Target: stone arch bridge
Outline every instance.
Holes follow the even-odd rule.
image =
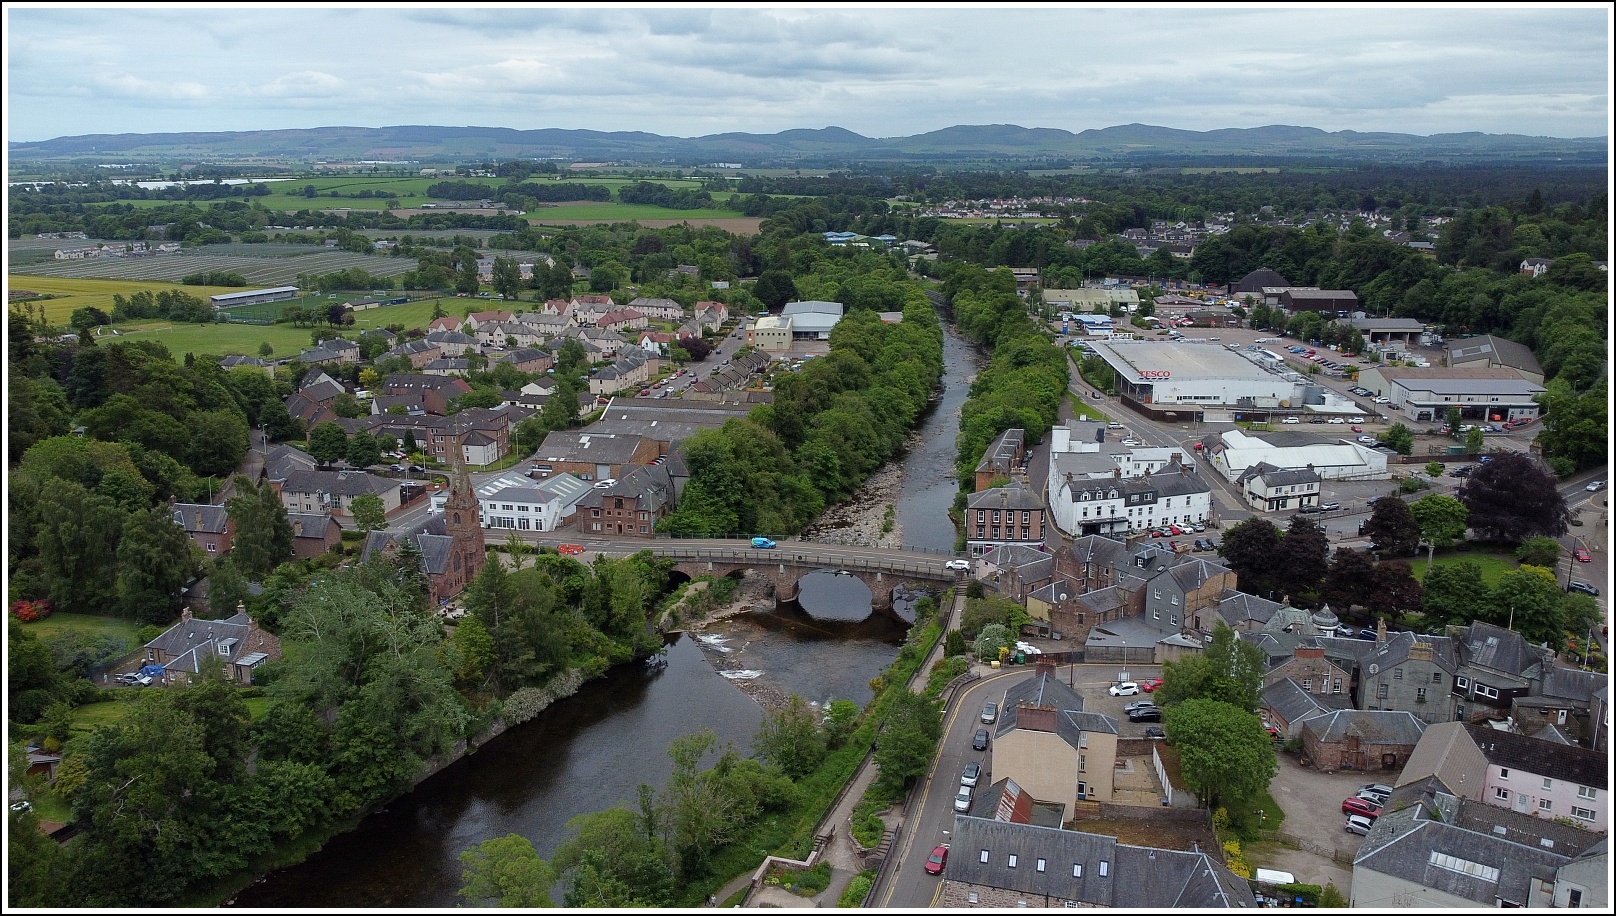
[[[949,556],[913,551],[873,551],[867,548],[842,548],[831,545],[806,544],[797,546],[787,542],[770,551],[748,547],[694,547],[654,546],[650,548],[655,555],[677,561],[675,569],[693,579],[703,576],[726,576],[749,569],[771,580],[777,601],[789,601],[797,598],[802,577],[812,572],[831,571],[856,577],[870,589],[873,609],[889,609],[893,604],[893,589],[902,583],[925,582],[952,583],[962,574],[945,568]]]

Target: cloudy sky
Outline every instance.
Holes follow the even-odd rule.
[[[571,3],[563,8],[332,8],[35,8],[7,5],[7,138],[30,141],[79,134],[422,124],[644,131],[675,136],[840,126],[871,137],[905,136],[959,124],[1007,123],[1078,131],[1134,122],[1197,130],[1277,124],[1422,134],[1469,131],[1574,137],[1609,135],[1610,15],[1604,4],[1564,8],[1128,8],[696,7],[596,8]]]

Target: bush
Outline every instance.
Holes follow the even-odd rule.
[[[853,838],[864,848],[872,848],[879,843],[886,830],[886,825],[877,812],[886,808],[888,804],[884,799],[873,797],[868,790],[865,796],[855,808],[851,817]]]
[[[857,908],[861,907],[872,886],[876,872],[872,869],[862,872],[854,877],[841,895],[837,904],[839,908]]]
[[[36,600],[18,600],[11,605],[11,612],[15,618],[24,623],[29,623],[44,619],[51,615],[52,609],[50,599],[40,599]]]

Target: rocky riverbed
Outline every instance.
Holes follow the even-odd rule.
[[[892,461],[870,476],[862,487],[849,499],[826,510],[817,521],[803,530],[802,539],[814,542],[850,546],[901,548],[903,544],[903,529],[897,518],[896,507],[902,488],[904,473],[901,463]],[[917,438],[911,437],[905,448],[916,445]],[[891,530],[882,531],[888,523],[889,510],[891,514]]]

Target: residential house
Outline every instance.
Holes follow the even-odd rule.
[[[523,347],[536,347],[552,336],[536,325],[519,321],[487,322],[480,326],[475,333],[478,343],[481,347],[490,348],[510,346]]]
[[[1010,428],[1000,433],[987,448],[975,471],[975,491],[982,491],[992,487],[994,479],[1003,478],[1008,479],[1023,466],[1025,455],[1024,441],[1026,432],[1020,428]]]
[[[729,319],[729,311],[726,305],[722,302],[702,300],[694,303],[693,310],[698,319],[709,312],[715,317],[720,324]],[[676,317],[669,320],[678,320]]]
[[[189,540],[201,547],[209,557],[222,556],[230,551],[233,544],[234,525],[224,505],[176,503],[170,508],[173,521],[184,529]]]
[[[995,582],[999,595],[1015,600],[1023,600],[1032,591],[1050,583],[1054,569],[1055,555],[1041,544],[1007,544],[986,549],[979,559],[977,568],[980,577]]]
[[[1477,723],[1448,722],[1430,726],[1397,783],[1398,787],[1434,777],[1454,795],[1523,814],[1549,819],[1560,818],[1588,830],[1605,834],[1609,826],[1609,771],[1607,754],[1556,741],[1544,740]]]
[[[401,395],[391,395],[381,394],[373,396],[369,401],[371,415],[392,414],[400,414],[414,416],[424,415],[427,411],[423,398],[419,393]]]
[[[1327,657],[1322,647],[1313,642],[1296,646],[1294,655],[1288,660],[1264,673],[1263,684],[1265,690],[1276,683],[1288,680],[1295,684],[1303,693],[1321,696],[1331,696],[1342,697],[1350,707],[1353,676],[1352,670],[1340,666]]]
[[[513,351],[507,354],[503,362],[524,373],[531,374],[542,374],[553,367],[553,358],[551,354],[536,347],[528,347]]]
[[[270,361],[257,357],[238,355],[227,355],[220,360],[220,366],[227,370],[238,368],[248,368],[258,370],[273,378],[274,372],[274,366]]]
[[[1467,628],[1449,627],[1448,634],[1456,643],[1458,665],[1447,702],[1452,704],[1452,719],[1460,722],[1488,718],[1503,718],[1508,716],[1516,701],[1532,694],[1534,684],[1553,663],[1551,653],[1528,643],[1519,633],[1488,623],[1478,621]]]
[[[501,310],[492,310],[488,311],[474,312],[468,314],[462,328],[473,334],[486,325],[493,324],[501,324],[511,321],[513,316],[512,312]]]
[[[637,350],[635,356],[626,355],[615,360],[612,364],[592,373],[589,378],[589,392],[597,396],[614,394],[624,391],[636,391],[644,387],[652,379],[648,361]]]
[[[307,559],[327,552],[340,544],[341,529],[332,515],[324,512],[315,513],[287,512],[293,535],[293,556],[298,559]]]
[[[1523,259],[1520,265],[1519,272],[1534,278],[1542,276],[1552,265],[1554,259],[1550,258],[1531,257]]]
[[[1605,836],[1546,820],[1473,802],[1439,785],[1413,787],[1412,800],[1379,816],[1353,859],[1350,905],[1355,908],[1452,908],[1465,909],[1557,906],[1602,909],[1608,905],[1608,842]],[[1394,803],[1405,790],[1393,794]]]
[[[425,339],[417,339],[404,342],[382,354],[380,360],[399,358],[404,358],[408,359],[412,367],[419,369],[442,356],[442,352],[436,344]]]
[[[470,363],[468,359],[460,357],[441,357],[426,364],[422,369],[423,374],[442,376],[462,376],[470,371]]]
[[[628,303],[627,308],[637,312],[646,318],[662,321],[680,321],[686,317],[686,310],[675,300],[663,298],[638,297]],[[697,303],[698,312],[703,303]]]
[[[423,406],[430,413],[440,415],[447,413],[449,402],[471,391],[471,386],[462,379],[430,374],[416,374],[396,373],[386,377],[382,384],[382,394],[395,396],[416,395],[421,397]]]
[[[620,475],[610,486],[593,488],[578,502],[576,527],[585,533],[644,538],[654,537],[656,523],[673,509],[675,489],[668,471],[660,465],[640,465],[621,468]]]
[[[1133,478],[1124,478],[1120,466],[1114,469],[1111,479],[1078,477],[1069,472],[1049,480],[1050,517],[1058,528],[1074,535],[1120,534],[1163,526],[1206,521],[1211,507],[1209,485],[1188,465],[1173,461],[1162,473]]]
[[[645,315],[631,308],[623,308],[608,312],[600,317],[597,321],[597,327],[604,328],[620,332],[625,332],[644,329],[649,323]]]
[[[1297,469],[1282,469],[1263,461],[1246,467],[1236,480],[1250,506],[1261,511],[1281,511],[1319,504],[1321,479],[1312,467]]]
[[[426,338],[427,342],[438,347],[441,357],[462,357],[476,350],[478,346],[476,338],[459,331],[436,331],[428,334]]]
[[[448,417],[436,415],[378,415],[363,420],[358,427],[378,436],[387,434],[403,443],[412,437],[423,453],[447,464],[452,463],[456,454],[469,466],[484,466],[496,462],[508,454],[512,417],[508,408],[468,408]]]
[[[1043,504],[1036,494],[1019,483],[973,493],[968,497],[966,513],[966,538],[968,548],[973,555],[979,555],[989,547],[1013,544],[1042,544],[1045,536],[1044,521],[1045,513]]]
[[[578,295],[571,300],[568,314],[577,325],[584,326],[593,326],[601,317],[618,308],[608,295]]]
[[[1257,906],[1250,884],[1229,870],[1217,856],[1196,848],[1188,851],[1123,844],[1114,837],[1013,821],[995,816],[955,815],[949,856],[935,905],[950,910],[977,908],[1116,908],[1136,912],[1248,908]]]
[[[547,316],[565,317],[570,313],[571,305],[567,300],[561,299],[547,299],[544,304],[541,313]]]
[[[1083,802],[1108,802],[1113,798],[1118,735],[1114,719],[1084,710],[1083,697],[1060,680],[1053,665],[1039,665],[1034,675],[1014,683],[1003,694],[993,742],[993,768],[995,778],[1011,778],[1040,802],[1060,806],[1068,819]]]
[[[514,322],[532,330],[547,339],[558,335],[569,328],[576,326],[566,313],[554,314],[547,311],[541,312],[529,312],[519,315]]]
[[[427,328],[428,335],[438,332],[453,332],[461,330],[463,319],[447,316],[431,320]]]
[[[368,494],[378,496],[385,512],[392,512],[400,507],[400,485],[397,481],[360,471],[292,471],[279,486],[282,505],[288,512],[315,513],[329,512],[335,515],[352,515],[352,501],[359,496]]]
[[[1285,677],[1270,683],[1265,681],[1265,686],[1261,693],[1259,708],[1266,723],[1286,739],[1299,738],[1301,725],[1306,721],[1339,710],[1352,708],[1350,694],[1316,693],[1305,689],[1295,677]],[[1315,678],[1314,687],[1319,682]]]
[[[1159,632],[1176,634],[1188,629],[1187,623],[1195,614],[1218,605],[1223,595],[1236,589],[1236,577],[1233,571],[1217,563],[1198,556],[1182,556],[1160,563],[1154,570],[1142,572],[1146,579],[1141,620]]]
[[[223,620],[202,620],[193,618],[189,607],[183,607],[179,621],[142,647],[146,666],[160,665],[165,669],[161,681],[162,685],[186,684],[201,674],[212,658],[222,663],[226,677],[239,684],[252,684],[255,670],[265,662],[278,660],[282,655],[278,637],[261,629],[244,611]]]
[[[349,365],[358,364],[360,357],[360,348],[355,342],[340,338],[331,338],[310,349],[303,350],[295,359],[305,364],[322,365]]]

